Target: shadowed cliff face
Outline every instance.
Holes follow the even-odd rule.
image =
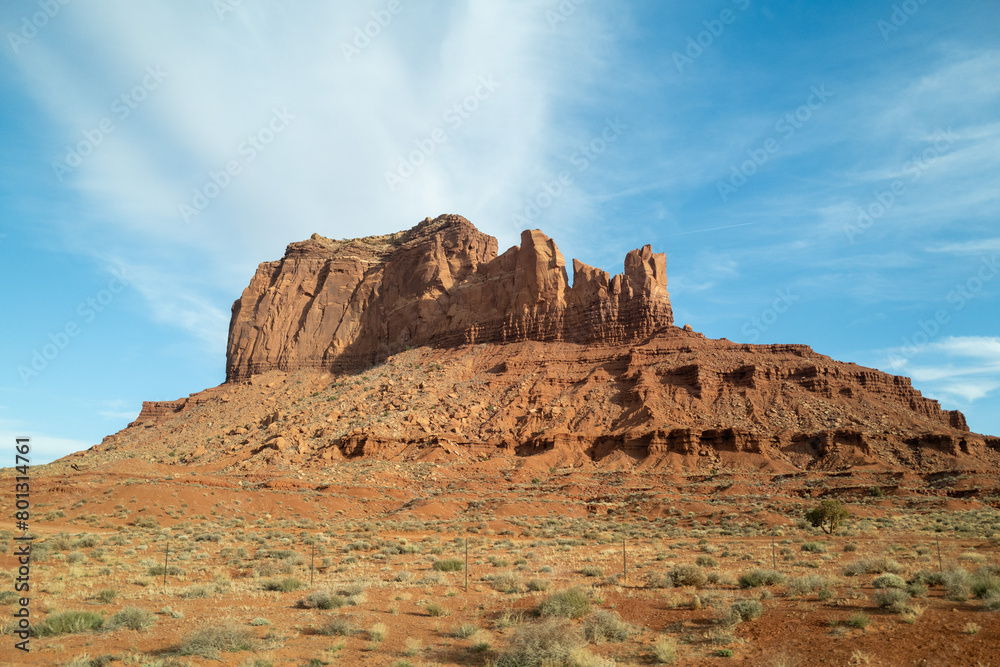
[[[227,352],[227,382],[239,381],[269,370],[318,369],[348,371],[368,367],[409,346],[449,347],[475,343],[505,343],[529,340],[597,344],[611,344],[642,340],[673,323],[667,288],[665,254],[653,254],[649,246],[627,253],[624,273],[612,278],[605,272],[574,260],[574,283],[569,286],[565,262],[554,242],[537,230],[522,232],[521,243],[498,256],[496,239],[480,232],[462,216],[444,215],[397,234],[335,242],[315,235],[309,240],[289,245],[282,261],[262,263],[240,299],[234,303]]]

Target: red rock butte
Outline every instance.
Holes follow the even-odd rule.
[[[282,260],[262,263],[240,299],[234,302],[227,353],[227,381],[238,381],[268,370],[322,369],[332,371],[350,371],[368,367],[412,346],[453,347],[466,344],[518,342],[528,340],[591,344],[615,344],[645,339],[674,322],[666,285],[666,254],[653,254],[649,245],[626,254],[623,273],[611,278],[608,273],[575,260],[573,285],[569,285],[565,262],[554,242],[538,230],[523,231],[520,244],[498,256],[496,239],[479,231],[462,216],[446,215],[427,219],[408,231],[337,242],[314,234],[310,240],[289,245]]]
[[[497,456],[535,457],[547,465],[667,467],[676,470],[727,468],[779,472],[871,466],[927,471],[957,467],[995,470],[1000,462],[1000,438],[971,433],[961,412],[945,410],[913,388],[909,379],[834,360],[803,345],[755,345],[708,339],[689,328],[674,327],[664,257],[647,246],[626,254],[623,273],[616,276],[574,260],[572,286],[563,259],[554,242],[539,231],[524,231],[519,245],[497,255],[497,242],[460,216],[445,215],[392,235],[337,241],[317,236],[289,246],[282,260],[262,263],[233,309],[227,353],[227,383],[177,401],[146,402],[137,421],[87,453],[141,451],[160,457],[165,447],[185,461],[247,471],[275,465],[300,467],[359,457],[414,461],[456,456],[480,461]]]

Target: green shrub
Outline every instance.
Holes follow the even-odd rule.
[[[807,542],[802,544],[801,549],[803,551],[815,553],[825,553],[827,549],[826,545],[820,542]]]
[[[435,571],[441,571],[445,572],[450,571],[462,571],[464,568],[464,563],[461,559],[455,558],[439,560],[433,562],[432,567]]]
[[[762,615],[764,610],[762,605],[758,600],[752,599],[742,599],[734,602],[731,606],[727,616],[727,622],[732,625],[757,619]]]
[[[595,566],[586,566],[581,569],[579,573],[585,576],[590,577],[604,577],[604,572],[602,568]]]
[[[97,598],[100,602],[104,604],[108,604],[112,603],[117,595],[117,591],[112,588],[106,588],[98,592]]]
[[[320,634],[328,636],[350,636],[358,632],[357,628],[353,625],[353,617],[344,615],[335,614],[328,617],[327,620],[316,630]]]
[[[743,574],[739,576],[739,584],[741,588],[751,588],[784,583],[786,579],[785,575],[774,570],[755,569]]]
[[[468,638],[475,634],[479,631],[479,627],[472,623],[466,623],[453,627],[451,633],[453,637],[464,639]]]
[[[327,591],[318,591],[308,595],[305,599],[299,601],[297,606],[305,608],[328,609],[336,609],[344,606],[347,602],[344,597]]]
[[[1000,592],[1000,577],[984,568],[983,568],[971,578],[970,587],[972,592],[976,598],[984,599],[996,593]]]
[[[440,617],[449,615],[448,610],[442,605],[433,601],[432,603],[427,604],[425,608],[429,615],[433,617]]]
[[[48,615],[41,623],[31,625],[31,632],[37,637],[46,637],[87,632],[99,629],[104,621],[104,617],[97,613],[86,611],[68,611]]]
[[[384,623],[378,622],[373,624],[369,630],[369,638],[374,642],[382,642],[386,638],[388,630],[387,626]]]
[[[589,615],[582,624],[584,635],[589,642],[596,644],[607,642],[622,642],[635,632],[634,628],[622,620],[619,614],[602,610],[598,610]]]
[[[862,612],[856,612],[847,617],[846,624],[849,626],[854,628],[863,629],[867,627],[870,623],[870,617],[866,614]]]
[[[132,606],[124,608],[112,616],[107,623],[108,629],[123,628],[138,631],[145,630],[151,627],[156,623],[157,619],[155,614],[147,610]]]
[[[883,574],[875,579],[872,585],[877,589],[894,588],[899,589],[903,589],[906,587],[906,583],[904,579],[898,575],[894,574]]]
[[[703,586],[707,581],[707,575],[702,568],[696,565],[682,564],[671,569],[668,575],[673,582],[674,586]]]
[[[305,584],[300,580],[294,577],[286,577],[281,579],[265,581],[263,585],[264,590],[283,592],[290,592],[301,589]]]
[[[877,591],[873,596],[872,599],[876,606],[898,612],[902,610],[905,605],[909,600],[909,595],[903,590],[896,588],[889,588]]]
[[[966,601],[972,594],[972,577],[965,569],[957,568],[943,573],[942,582],[945,588],[945,596],[948,600],[955,601]]]
[[[837,530],[844,520],[849,517],[849,513],[841,502],[834,500],[822,500],[819,505],[815,508],[806,512],[805,519],[815,527],[819,527],[826,533],[831,534]]]
[[[541,616],[554,616],[566,618],[580,618],[586,615],[590,610],[590,602],[585,593],[580,588],[574,588],[555,593],[547,597],[540,605],[539,612]]]
[[[816,574],[809,574],[793,578],[787,581],[786,594],[792,597],[803,596],[818,591],[828,589],[829,583],[826,577]]]
[[[696,561],[696,565],[700,567],[707,568],[713,568],[718,567],[719,564],[717,560],[711,556],[706,555],[702,555],[697,557]]]
[[[178,653],[182,655],[195,655],[211,659],[218,659],[221,651],[232,652],[246,650],[254,650],[256,644],[252,635],[246,630],[229,624],[209,625],[196,630],[185,637],[178,649]]]

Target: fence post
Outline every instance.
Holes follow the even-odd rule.
[[[315,549],[315,540],[311,545],[311,553],[310,576],[310,586],[313,587],[314,577],[314,571]]]
[[[469,562],[468,555],[468,537],[465,540],[465,592],[469,591],[468,590]]]
[[[623,583],[627,583],[627,571],[626,548],[626,539],[623,535],[622,542],[623,570]]]
[[[165,549],[164,567],[163,580],[163,587],[165,590],[166,583],[168,563],[169,548],[170,540],[169,536],[168,538]]]

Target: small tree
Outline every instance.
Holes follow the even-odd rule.
[[[820,527],[825,533],[830,534],[836,531],[844,520],[849,517],[849,512],[839,501],[833,500],[822,500],[819,505],[815,508],[806,512],[805,518],[815,527]]]

